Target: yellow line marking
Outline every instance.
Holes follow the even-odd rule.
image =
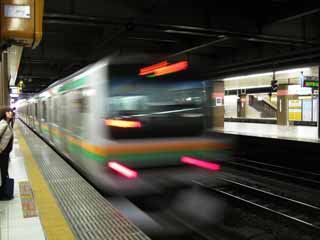
[[[34,196],[38,209],[42,225],[44,229],[46,235],[46,239],[50,240],[52,239],[71,240],[76,239],[72,232],[57,203],[53,195],[49,189],[49,187],[32,155],[31,151],[28,146],[24,139],[20,130],[16,124],[15,131],[22,152],[24,156],[25,163],[27,172],[28,172],[29,180],[31,183]]]

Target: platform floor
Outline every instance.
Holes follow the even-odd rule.
[[[25,169],[24,158],[17,139],[14,139],[14,145],[13,150],[11,154],[11,159],[9,169],[9,176],[15,179],[14,195],[14,199],[9,201],[0,201],[0,240],[12,240],[31,239],[42,240],[46,239],[45,234],[42,227],[40,219],[37,212],[32,214],[33,216],[24,217],[23,206],[21,199],[23,198],[20,193],[19,187],[20,183],[29,182],[28,176]],[[29,211],[31,210],[29,207]]]
[[[318,135],[318,131],[317,127],[311,126],[282,126],[274,124],[254,123],[227,122],[224,122],[224,129],[220,128],[214,128],[214,131],[232,134],[241,135],[253,136],[262,137],[283,139],[310,142],[320,142]]]
[[[15,129],[15,133],[14,148],[11,154],[11,160],[9,168],[9,176],[15,179],[15,190],[14,199],[7,201],[0,201],[0,240],[11,240],[26,239],[30,240],[55,239],[69,240],[74,239],[124,239],[131,240],[150,239],[142,231],[128,220],[119,212],[113,207],[111,203],[100,194],[45,143],[21,122],[16,120]]]

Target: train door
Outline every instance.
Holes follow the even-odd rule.
[[[42,102],[40,99],[38,102],[38,115],[39,129],[39,133],[42,134]]]
[[[30,106],[30,110],[29,114],[30,118],[30,127],[33,128],[34,128],[34,121],[33,116],[34,118],[33,109],[33,105],[35,104],[31,103]]]
[[[31,115],[30,106],[31,108],[30,104],[28,104],[27,109],[27,124],[30,125],[31,124],[31,120],[30,115]]]
[[[52,129],[51,134],[54,145],[62,152],[64,152],[65,138],[66,138],[62,125],[62,108],[64,107],[61,103],[61,98],[60,96],[56,96],[52,98],[51,105],[51,109],[50,114],[51,112],[50,124]]]
[[[76,89],[68,94],[70,98],[68,102],[70,107],[68,110],[68,120],[67,118],[68,125],[68,129],[70,132],[72,137],[77,140],[69,145],[69,150],[73,160],[75,160],[82,165],[80,162],[85,159],[84,155],[85,149],[81,146],[83,146],[87,143],[86,134],[87,130],[84,125],[85,119],[85,115],[87,111],[87,97],[83,95],[83,89]]]
[[[48,132],[48,136],[50,141],[53,142],[53,129],[52,125],[53,119],[52,121],[54,113],[53,112],[52,101],[52,97],[49,97],[46,102],[47,110],[47,118]]]
[[[36,122],[35,124],[36,121],[35,108],[35,103],[33,103],[32,106],[32,125],[33,129],[36,129],[36,124],[35,126]]]
[[[47,115],[47,105],[45,100],[41,100],[41,133],[48,139],[49,134],[49,130],[47,120],[48,116]]]
[[[69,139],[68,136],[70,136],[70,133],[68,132],[66,124],[67,124],[67,117],[68,109],[67,100],[67,96],[64,92],[59,98],[59,107],[60,105],[59,114],[60,114],[59,119],[60,120],[59,125],[63,135],[64,135],[62,144],[61,148],[67,156],[68,155],[69,155],[68,147],[67,147],[69,143]]]
[[[76,142],[72,142],[68,140],[71,139],[78,138],[76,132],[73,130],[75,130],[75,126],[73,126],[77,123],[72,122],[76,119],[77,115],[77,109],[75,101],[75,93],[74,91],[70,91],[66,93],[64,93],[64,95],[65,101],[69,103],[66,107],[65,126],[65,133],[67,136],[68,143],[66,147],[67,149],[66,153],[73,162],[77,159],[76,152],[77,147]]]
[[[38,132],[39,130],[39,125],[38,110],[38,102],[37,102],[33,105],[35,105],[34,108],[35,108],[34,110],[35,114],[34,115],[35,128]]]

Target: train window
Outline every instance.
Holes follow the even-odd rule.
[[[53,115],[54,121],[55,123],[61,127],[62,125],[63,127],[63,122],[65,111],[65,107],[64,100],[65,96],[63,94],[62,96],[58,96],[53,99],[54,117]]]
[[[73,107],[80,113],[86,113],[88,112],[89,96],[87,95],[88,89],[89,88],[83,88],[81,89],[77,89],[75,92],[75,97],[73,101]]]
[[[79,137],[81,137],[85,134],[86,130],[83,125],[85,116],[88,112],[89,96],[83,93],[86,89],[87,88],[83,88],[81,89],[77,89],[73,91],[72,92],[70,96],[71,96],[71,103],[70,107],[68,114],[67,118],[70,118],[72,123],[70,126],[71,130]]]
[[[124,77],[111,78],[108,88],[109,90],[109,97],[105,100],[108,104],[108,113],[107,118],[126,121],[139,122],[139,127],[135,127],[130,128],[112,125],[108,127],[112,137],[116,139],[138,138],[169,137],[199,135],[203,132],[207,115],[205,113],[205,91],[203,82],[196,80],[191,80],[153,81],[147,81],[144,79],[135,79]]]

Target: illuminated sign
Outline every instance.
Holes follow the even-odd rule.
[[[304,81],[304,87],[308,87],[317,88],[319,87],[319,82],[317,81]]]

